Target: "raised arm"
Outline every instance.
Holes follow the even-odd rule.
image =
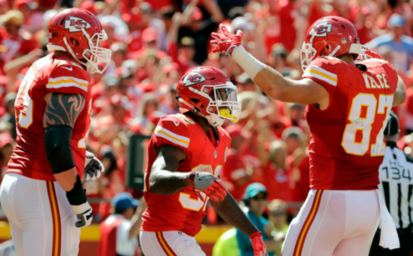
[[[220,52],[224,54],[231,55],[235,61],[239,64],[254,81],[268,96],[274,99],[286,102],[292,102],[300,104],[318,104],[321,110],[327,108],[329,103],[329,94],[326,88],[320,84],[310,79],[304,79],[296,81],[285,78],[277,71],[267,66],[259,61],[246,51],[241,45],[242,34],[239,30],[236,35],[229,33],[225,26],[221,25],[220,26],[222,34],[212,33],[214,40],[210,42],[215,45],[214,52]]]

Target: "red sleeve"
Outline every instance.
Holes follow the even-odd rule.
[[[330,57],[319,57],[312,62],[306,69],[303,74],[303,78],[307,78],[315,81],[324,86],[328,91],[330,95],[330,106],[333,99],[333,91],[337,89],[338,82],[337,65],[338,63],[342,63],[342,61],[336,58]]]
[[[74,65],[70,65],[70,63],[66,63],[62,65],[59,65],[53,69],[48,79],[46,87],[49,91],[60,93],[69,94],[82,94],[87,99],[88,95],[90,84],[90,77],[88,73],[84,69],[79,66]]]
[[[186,152],[191,142],[190,137],[186,124],[180,119],[176,117],[170,116],[166,116],[160,120],[153,134],[154,138],[154,144],[156,147],[160,147],[165,144],[171,145],[180,148]]]
[[[329,92],[331,88],[336,88],[338,82],[338,78],[336,70],[336,65],[337,61],[341,61],[341,60],[334,58],[319,57],[312,62],[306,69],[303,75],[303,78],[308,78],[317,82],[325,86]]]

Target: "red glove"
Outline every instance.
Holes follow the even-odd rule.
[[[213,175],[209,173],[196,173],[192,172],[189,176],[189,180],[192,182],[194,189],[198,189],[202,191],[204,193],[212,200],[216,202],[220,201],[218,200],[223,200],[226,195],[226,190],[223,185],[219,182],[218,178]],[[205,200],[199,193],[198,195],[201,199],[201,200],[205,201]]]
[[[234,50],[241,45],[243,34],[239,29],[236,34],[236,35],[230,33],[227,29],[223,24],[219,25],[222,33],[212,33],[211,36],[215,39],[211,41],[211,43],[214,47],[212,50],[214,53],[219,52],[222,54],[228,55],[232,55],[233,50]]]
[[[252,245],[254,252],[254,256],[263,256],[267,255],[266,252],[266,247],[262,239],[262,235],[261,232],[256,232],[249,235]]]

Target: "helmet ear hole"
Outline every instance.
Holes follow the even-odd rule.
[[[72,43],[74,46],[78,46],[79,45],[79,41],[73,38],[70,39]]]
[[[191,101],[195,103],[197,103],[201,100],[194,98],[190,98]]]

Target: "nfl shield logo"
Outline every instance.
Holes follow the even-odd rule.
[[[342,43],[342,44],[346,44],[347,43],[347,39],[344,37],[341,39]]]
[[[217,158],[217,151],[214,152],[214,157]]]

